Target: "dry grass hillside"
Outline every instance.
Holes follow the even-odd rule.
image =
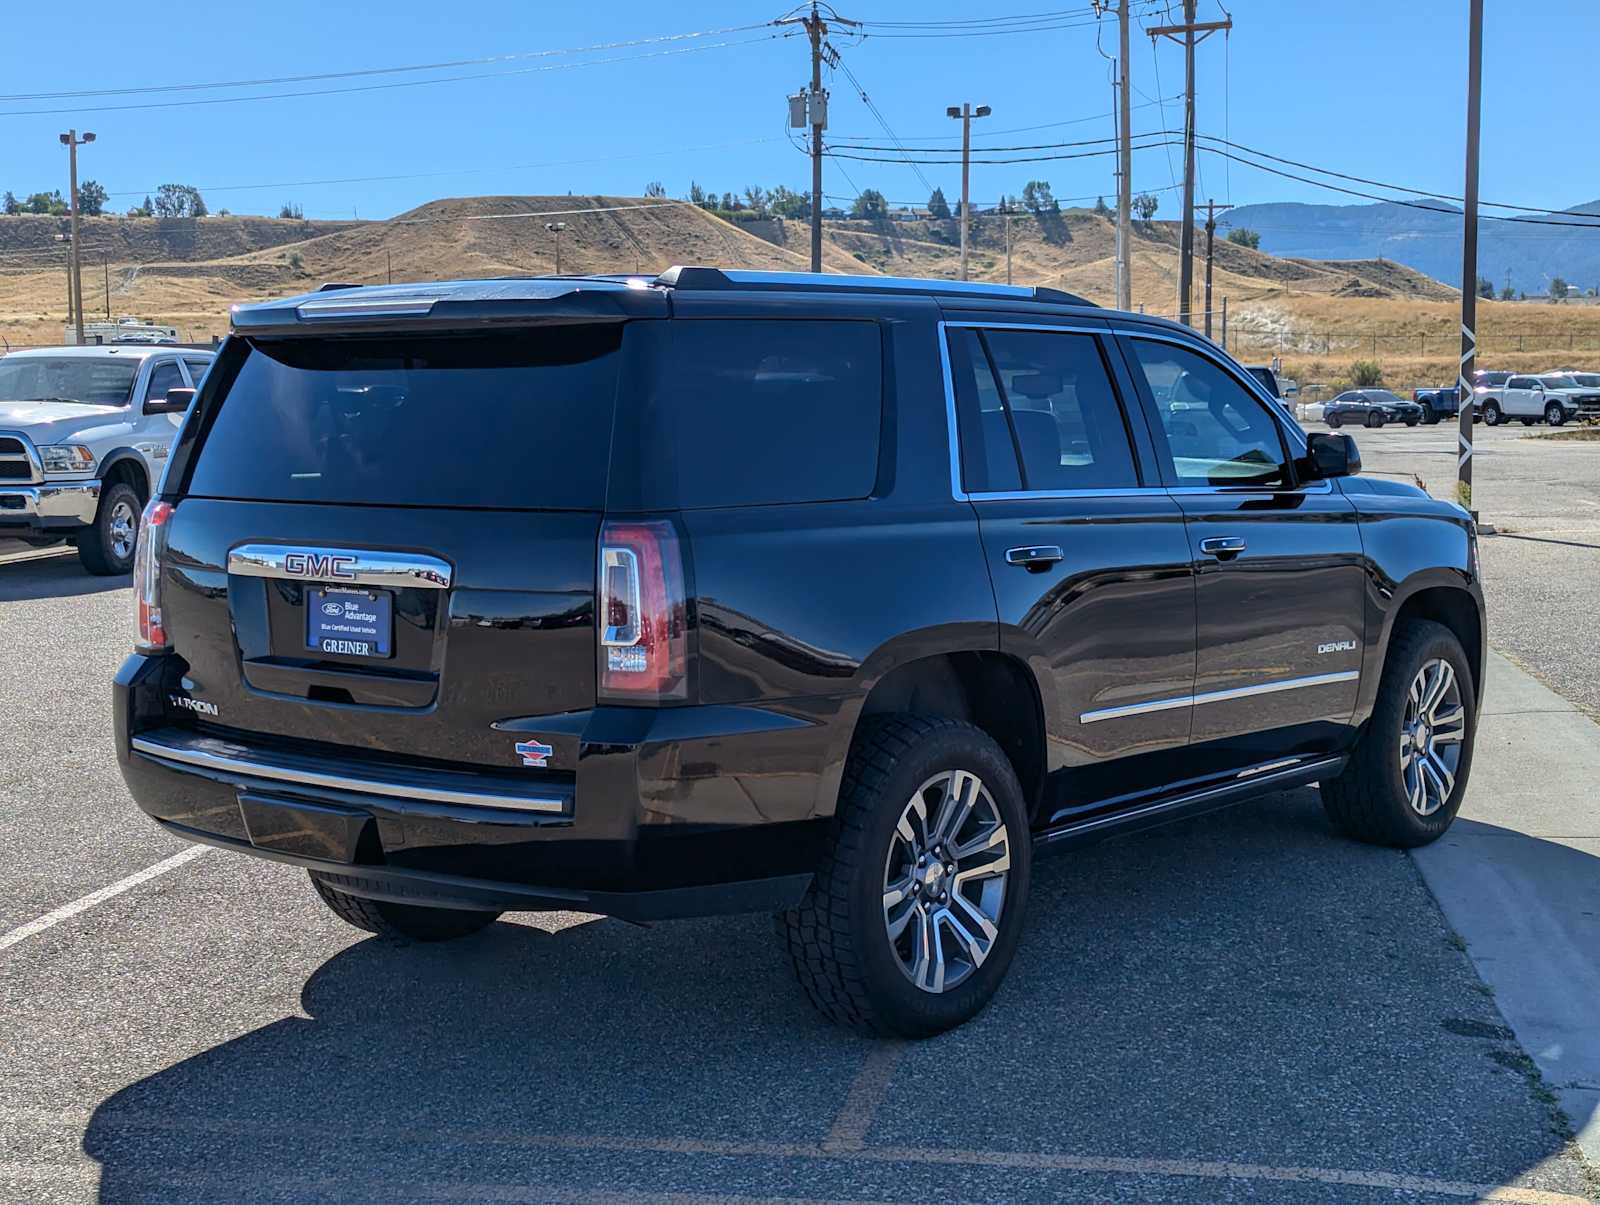
[[[224,333],[229,303],[305,292],[330,279],[361,282],[525,274],[555,270],[555,240],[544,224],[561,221],[561,268],[568,272],[654,272],[675,262],[796,271],[808,263],[809,238],[806,224],[779,220],[731,223],[686,204],[618,196],[476,196],[436,201],[387,221],[323,223],[244,217],[194,219],[91,219],[84,221],[85,305],[92,318],[109,310],[174,324],[193,340]],[[1392,386],[1448,382],[1454,376],[1459,322],[1456,290],[1393,262],[1284,259],[1218,240],[1214,276],[1215,305],[1228,298],[1230,347],[1248,361],[1282,357],[1286,372],[1301,381],[1341,385],[1355,359],[1376,359]],[[56,218],[0,217],[0,337],[11,345],[58,341],[64,317],[65,274]],[[1069,210],[1040,221],[1020,214],[1011,221],[1011,269],[1015,283],[1054,285],[1109,305],[1114,299],[1114,230],[1111,221],[1088,210]],[[1481,364],[1517,370],[1600,364],[1600,305],[1480,302]],[[954,278],[959,272],[959,232],[955,221],[839,221],[825,227],[824,268],[831,271]],[[1135,305],[1170,316],[1176,309],[1178,229],[1172,222],[1135,223],[1131,257]],[[973,234],[970,275],[977,280],[1006,279],[1005,219],[982,214]],[[1203,308],[1201,263],[1197,263],[1193,310]]]

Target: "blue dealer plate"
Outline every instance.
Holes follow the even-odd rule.
[[[308,649],[325,654],[377,658],[386,658],[392,655],[393,597],[390,592],[332,588],[307,588],[305,596]]]

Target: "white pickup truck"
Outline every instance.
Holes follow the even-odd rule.
[[[1571,419],[1600,416],[1600,388],[1586,387],[1570,374],[1551,373],[1542,375],[1512,374],[1501,386],[1481,385],[1475,390],[1475,401],[1483,421],[1492,427],[1515,417],[1529,426],[1541,420],[1553,426],[1560,426]]]
[[[168,400],[170,390],[194,390],[215,356],[212,351],[189,348],[125,345],[42,348],[13,352],[0,359],[0,539],[13,538],[41,547],[66,539],[76,544],[82,564],[92,573],[109,575],[130,573],[142,509],[157,484],[191,394],[181,393]]]

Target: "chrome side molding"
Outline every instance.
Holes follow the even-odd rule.
[[[1080,715],[1080,723],[1084,724],[1195,705],[1201,705],[1297,689],[1316,687],[1358,680],[1360,671],[1351,670],[1257,684],[1089,711]]]
[[[232,575],[296,580],[321,581],[369,587],[450,589],[453,573],[449,562],[424,554],[286,545],[248,544],[229,550],[227,570]]]

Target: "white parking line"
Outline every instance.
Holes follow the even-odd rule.
[[[194,845],[154,865],[60,907],[0,936],[0,952],[5,950],[62,922],[89,910],[114,897],[188,863],[208,851],[208,846]]]

